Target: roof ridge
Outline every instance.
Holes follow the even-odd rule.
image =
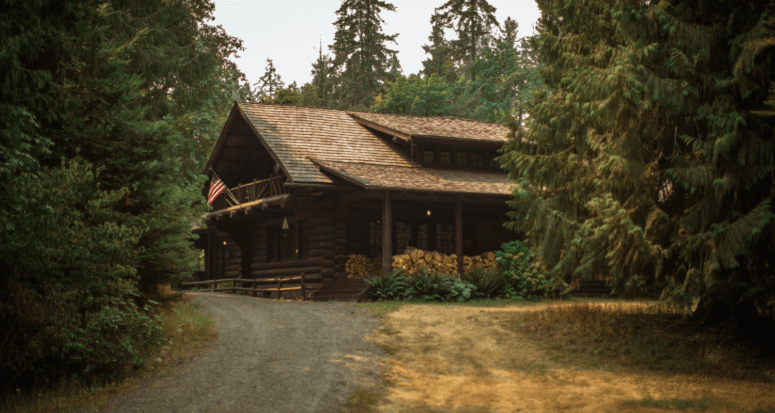
[[[280,104],[271,104],[255,102],[235,101],[235,103],[253,105],[258,105],[270,107],[287,107],[300,108],[315,109],[331,111],[343,112],[347,113],[348,111],[343,109],[329,108],[325,107],[321,107],[302,105]]]
[[[494,125],[508,128],[506,125],[495,122],[488,122],[480,120],[446,115],[418,115],[402,114],[386,113],[362,111],[354,110],[312,106],[302,105],[280,104],[270,104],[257,102],[235,101],[236,103],[252,105],[273,106],[299,108],[317,109],[330,111],[343,112],[351,115],[360,113],[380,115],[385,115],[401,117],[408,117],[425,119],[440,118],[458,120],[481,123],[487,125]]]
[[[431,118],[441,118],[458,120],[474,122],[480,123],[488,125],[493,125],[500,126],[508,128],[507,126],[500,123],[494,122],[489,122],[473,119],[444,115],[417,115],[399,114],[389,113],[367,112],[363,111],[343,110],[349,114],[358,113],[363,113],[381,115],[387,115],[401,117],[409,117],[426,119]]]

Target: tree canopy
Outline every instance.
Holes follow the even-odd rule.
[[[629,293],[641,287],[662,289],[664,297],[690,309],[694,299],[701,299],[693,315],[707,325],[738,325],[757,319],[756,311],[775,297],[773,210],[775,154],[775,85],[772,68],[775,51],[775,18],[773,1],[755,2],[718,1],[710,3],[698,0],[618,1],[538,0],[542,15],[537,43],[542,65],[541,75],[546,88],[529,102],[531,116],[523,130],[520,119],[513,122],[514,132],[500,160],[518,185],[512,205],[510,228],[526,232],[542,267],[556,276],[590,279],[609,273],[616,292]]]
[[[197,266],[196,254],[190,243],[192,226],[205,211],[200,193],[202,160],[209,155],[231,99],[244,92],[240,82],[245,78],[227,58],[241,48],[241,42],[208,23],[215,6],[208,0],[164,1],[125,0],[106,3],[87,1],[4,2],[0,12],[1,71],[0,124],[0,173],[4,179],[0,215],[0,327],[4,338],[0,350],[0,386],[40,384],[69,375],[87,380],[117,377],[128,366],[144,362],[139,353],[160,337],[158,323],[149,305],[163,297],[157,287],[186,279]]]
[[[451,42],[453,57],[463,66],[468,66],[470,79],[475,81],[476,73],[473,66],[482,46],[489,45],[490,36],[494,28],[499,28],[499,24],[494,15],[496,9],[485,0],[449,0],[436,9],[439,23],[446,28],[452,28],[457,35],[457,39]]]
[[[333,50],[335,67],[340,72],[335,92],[338,105],[349,108],[370,106],[377,95],[383,91],[386,83],[395,79],[400,69],[395,50],[388,48],[387,42],[395,42],[398,34],[388,35],[383,33],[381,27],[384,20],[379,16],[382,10],[395,11],[395,6],[387,2],[379,0],[344,0],[336,13],[338,17],[334,24],[336,28],[333,46],[328,46]]]
[[[518,27],[515,21],[508,19],[504,22],[504,27],[497,35],[493,33],[489,41],[478,49],[476,58],[466,66],[461,69],[456,65],[451,53],[451,49],[444,37],[443,27],[434,23],[439,21],[438,15],[433,15],[432,22],[431,44],[423,47],[430,57],[423,62],[424,68],[420,75],[400,76],[396,81],[390,84],[387,92],[379,96],[370,110],[378,112],[421,115],[446,115],[492,122],[504,122],[515,110],[515,106],[524,101],[541,85],[532,43],[527,38],[517,42]],[[464,73],[475,71],[479,75],[470,80]]]

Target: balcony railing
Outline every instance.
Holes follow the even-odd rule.
[[[279,176],[238,186],[230,189],[239,202],[242,204],[274,196],[289,193],[284,186],[285,176]],[[233,201],[229,195],[225,191],[216,198],[212,205],[215,211],[228,208],[232,206]]]

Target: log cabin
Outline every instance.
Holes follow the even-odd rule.
[[[225,192],[216,198],[201,228],[196,229],[196,247],[204,250],[205,276],[209,279],[267,277],[306,274],[308,290],[319,290],[312,296],[334,298],[337,287],[357,283],[346,278],[345,265],[351,254],[382,258],[383,271],[391,270],[391,257],[411,247],[460,256],[496,250],[517,235],[503,228],[513,185],[495,160],[510,131],[502,125],[455,118],[395,115],[293,106],[235,102],[204,171],[212,178],[213,172],[229,187],[237,202]],[[209,181],[202,190],[207,197]],[[458,260],[458,271],[462,271],[462,260]]]

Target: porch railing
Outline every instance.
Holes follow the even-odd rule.
[[[246,203],[278,195],[287,194],[288,190],[284,187],[285,177],[283,176],[276,177],[241,185],[234,188],[229,188],[240,203]],[[213,202],[214,210],[226,209],[232,206],[229,202],[234,202],[225,191]]]

